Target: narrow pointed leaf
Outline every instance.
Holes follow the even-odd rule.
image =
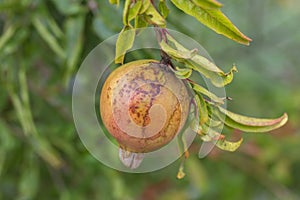
[[[161,47],[163,51],[165,51],[168,55],[181,60],[182,59],[190,59],[196,55],[198,50],[196,49],[194,49],[190,51],[186,49],[184,51],[180,50],[177,50],[168,45],[165,41],[162,40],[160,44]]]
[[[202,23],[203,24],[216,32],[216,33],[221,34],[239,43],[243,44],[248,45],[251,40],[250,38],[249,38],[239,31],[237,27],[233,25],[233,24],[220,10],[216,9],[208,9],[204,7],[200,7],[191,0],[171,0],[172,3],[181,10],[187,14],[192,16]]]
[[[226,141],[228,140],[222,139],[217,141],[216,146],[221,149],[227,151],[233,152],[237,150],[239,148],[243,141],[243,138],[242,138],[236,142]]]
[[[186,66],[187,67],[199,72],[207,78],[210,79],[213,84],[218,87],[222,87],[230,83],[233,79],[233,73],[237,71],[236,67],[234,65],[228,73],[225,73],[212,62],[206,58],[197,54],[197,49],[191,50],[189,50],[184,47],[180,44],[173,38],[171,36],[167,35],[167,37],[168,41],[172,43],[175,47],[175,48],[172,47],[164,41],[161,42],[160,45],[163,51],[176,60],[185,64]]]
[[[0,39],[0,49],[2,52],[2,50],[7,42],[13,37],[17,29],[17,26],[13,24],[9,26],[1,36]]]
[[[129,21],[128,16],[129,18],[129,13],[131,2],[131,0],[125,0],[123,12],[123,23],[126,27],[127,26],[129,25]]]
[[[136,18],[139,13],[142,6],[143,1],[142,0],[138,0],[129,10],[128,17],[128,23],[132,20]]]
[[[170,10],[169,9],[166,4],[166,0],[160,0],[159,5],[158,7],[160,12],[165,19],[168,15]]]
[[[201,138],[203,141],[208,142],[212,142],[219,148],[223,150],[232,152],[237,150],[238,148],[241,144],[243,140],[243,138],[242,138],[236,142],[227,141],[225,138],[225,136],[219,133],[212,128],[206,125],[201,126],[203,127],[202,131],[204,134]]]
[[[189,78],[192,74],[192,69],[185,68],[181,68],[177,67],[175,68],[177,69],[172,71],[174,72],[176,77],[180,79],[185,79]]]
[[[176,53],[176,50],[184,55],[188,55],[185,57],[188,59],[194,60],[193,61],[211,71],[218,72],[222,72],[222,70],[218,68],[215,64],[206,58],[202,56],[198,55],[196,49],[190,50],[187,49],[178,42],[172,37],[168,34],[167,33],[167,38],[169,42],[170,42],[174,45],[176,49],[174,49],[171,52],[172,47],[170,46],[167,47],[171,53],[175,54],[172,52],[175,51]],[[165,44],[164,46],[166,46]]]
[[[66,48],[67,58],[66,62],[67,68],[65,74],[65,79],[67,85],[69,81],[69,80],[78,64],[82,50],[83,46],[83,41],[84,27],[85,19],[84,15],[79,15],[77,16],[68,18],[65,23],[66,35]]]
[[[285,112],[281,117],[274,119],[270,119],[256,118],[243,116],[232,112],[228,111],[221,107],[218,107],[220,113],[216,113],[219,117],[221,121],[222,119],[226,125],[233,128],[241,130],[247,132],[267,132],[281,127],[287,122],[288,118],[287,114]],[[226,118],[220,116],[225,115],[226,115]]]
[[[62,38],[64,35],[63,31],[61,30],[59,26],[55,20],[51,15],[47,15],[47,22],[51,31],[52,31],[57,38]]]
[[[217,87],[223,87],[226,85],[227,85],[232,82],[234,72],[237,72],[237,70],[235,66],[234,65],[228,73],[220,72],[215,72],[208,70],[205,68],[192,61],[186,61],[185,64],[188,67],[192,68],[193,70],[197,71],[203,75],[207,78],[211,80],[212,84],[216,86]]]
[[[218,97],[214,94],[209,91],[205,88],[198,84],[194,83],[192,83],[192,87],[194,91],[198,92],[208,97],[213,101],[219,104],[224,104],[224,100],[223,99]]]
[[[145,13],[147,16],[148,21],[152,24],[155,25],[162,27],[165,27],[166,25],[165,19],[160,14],[156,9],[153,4],[150,4],[148,8],[145,12]]]
[[[200,126],[207,122],[209,119],[207,107],[206,103],[203,98],[202,95],[198,94],[196,95],[195,95],[194,99],[196,103],[198,108],[199,118],[200,118],[199,122]]]
[[[60,57],[64,59],[66,56],[64,51],[60,45],[59,44],[55,37],[51,34],[47,28],[42,22],[40,18],[36,17],[32,20],[34,26],[38,32],[41,38],[45,39],[44,40],[53,51]]]
[[[209,127],[216,128],[220,129],[224,124],[223,122],[218,120],[209,118],[208,122],[206,123]]]
[[[151,3],[150,0],[143,0],[143,3],[140,11],[139,14],[144,14],[149,7]]]
[[[125,56],[126,51],[128,51],[133,45],[135,37],[135,30],[130,28],[131,27],[124,27],[120,33],[117,40],[116,45],[116,52],[115,63],[119,63],[123,64]]]
[[[218,9],[222,7],[223,5],[219,2],[215,0],[192,0],[193,3],[202,8],[209,9]]]
[[[148,26],[148,24],[146,20],[145,20],[143,15],[140,15],[136,16],[135,20],[134,24],[135,22],[134,26],[135,24],[135,28],[143,28]]]

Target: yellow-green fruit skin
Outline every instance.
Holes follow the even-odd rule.
[[[142,153],[154,151],[169,143],[183,127],[187,118],[189,111],[190,98],[186,87],[182,80],[178,79],[170,69],[155,60],[138,60],[126,64],[119,67],[110,74],[103,85],[100,97],[100,112],[103,123],[108,131],[117,141],[122,149],[133,152],[138,152]]]

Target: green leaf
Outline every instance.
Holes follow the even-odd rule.
[[[109,3],[112,4],[116,4],[118,7],[120,3],[120,0],[109,0]]]
[[[197,54],[198,50],[197,49],[189,50],[187,49],[178,42],[172,37],[168,34],[167,33],[167,37],[168,41],[172,43],[175,47],[178,52],[184,54],[180,56],[184,56],[185,54],[189,55],[187,57],[183,57],[181,58],[191,59],[197,63],[198,64],[203,66],[207,69],[211,71],[218,72],[222,72],[222,70],[218,68],[215,64],[206,58],[202,56],[198,55]],[[180,58],[179,56],[178,58]]]
[[[48,45],[59,57],[64,59],[66,56],[64,51],[60,45],[59,44],[55,37],[52,35],[39,17],[34,17],[32,21],[32,22],[34,26],[38,32],[41,38],[45,39],[44,40]]]
[[[22,171],[21,178],[20,176],[19,183],[19,198],[16,199],[34,199],[38,191],[40,177],[39,179],[39,165],[36,164],[36,159],[32,153],[30,152],[29,158],[26,158],[27,163],[24,165],[26,166]]]
[[[219,106],[218,105],[218,110],[214,110],[220,112],[215,112],[218,118],[224,122],[227,126],[247,132],[267,132],[281,127],[287,122],[288,118],[287,114],[285,112],[281,117],[274,119],[268,119],[258,118],[248,117],[231,112]],[[224,115],[227,117],[222,117],[222,115]]]
[[[206,124],[210,127],[215,128],[222,128],[224,124],[222,121],[215,119],[211,119],[209,116],[209,119]],[[207,107],[210,108],[210,106]]]
[[[243,138],[239,138],[241,139],[236,142],[226,141],[228,140],[222,139],[218,140],[216,144],[217,147],[223,150],[233,152],[237,150],[239,148],[243,141]]]
[[[166,4],[166,1],[164,0],[160,0],[158,7],[161,14],[164,18],[168,18],[167,17],[170,11]]]
[[[17,29],[17,26],[16,25],[12,23],[13,24],[9,26],[4,32],[1,36],[0,39],[0,49],[2,52],[2,50],[7,42],[13,37]]]
[[[200,126],[207,122],[209,119],[209,117],[206,103],[203,98],[201,94],[196,94],[194,98],[195,102],[196,102],[199,114],[199,118],[200,118],[199,122]]]
[[[0,138],[0,152],[7,152],[13,149],[16,145],[16,141],[14,137],[13,132],[8,125],[4,120],[3,118],[0,118],[0,133],[1,131]],[[1,175],[1,171],[0,169],[0,173]]]
[[[24,45],[24,42],[26,42],[30,33],[28,28],[23,28],[23,27],[21,28],[17,28],[14,34],[12,35],[8,38],[7,37],[6,33],[8,30],[4,33],[0,39],[2,42],[0,42],[2,47],[0,47],[0,60],[2,60],[2,64],[6,59],[10,59],[10,56],[15,53],[20,49],[20,46]],[[3,39],[2,41],[2,38],[6,38],[7,39]]]
[[[67,58],[66,62],[67,68],[65,74],[65,81],[67,85],[69,81],[69,80],[78,64],[82,50],[83,46],[83,41],[84,27],[85,19],[84,15],[77,15],[79,16],[70,17],[66,20],[65,24],[66,36],[66,50]]]
[[[131,2],[131,0],[125,0],[125,2],[123,12],[123,23],[125,26],[129,26],[129,22],[128,18]]]
[[[223,150],[232,152],[237,150],[241,144],[243,140],[243,138],[242,138],[236,142],[227,141],[225,138],[225,136],[219,133],[209,126],[207,125],[202,125],[202,127],[201,131],[203,136],[201,136],[201,139],[206,142],[217,142],[215,143],[217,147]]]
[[[148,26],[148,24],[146,20],[145,20],[143,15],[138,15],[137,17],[136,15],[135,22],[135,28],[143,28]]]
[[[223,5],[219,2],[215,0],[192,0],[193,3],[202,8],[209,9],[218,9],[222,7]]]
[[[24,64],[19,71],[18,76],[19,80],[18,84],[19,92],[14,87],[17,82],[13,79],[12,72],[8,75],[10,84],[7,85],[7,90],[12,101],[17,117],[20,122],[26,138],[28,143],[29,143],[37,154],[52,166],[55,168],[59,168],[62,166],[63,162],[56,150],[47,140],[39,135],[38,131],[34,122],[30,104],[29,99],[28,89],[26,76]]]
[[[193,90],[202,94],[203,94],[208,97],[213,101],[219,104],[224,104],[224,100],[223,99],[218,97],[214,94],[207,90],[207,89],[196,83],[190,83],[192,84],[192,88]]]
[[[199,72],[205,76],[207,78],[211,80],[212,84],[216,86],[217,87],[223,87],[226,85],[227,85],[232,82],[234,72],[237,72],[237,70],[235,66],[232,67],[228,73],[220,72],[215,72],[208,70],[202,66],[201,66],[196,63],[192,61],[186,61],[185,64],[188,68],[189,67],[194,70]]]
[[[144,14],[151,4],[151,1],[149,0],[143,0],[142,8],[141,9],[139,13],[140,14]]]
[[[87,7],[82,5],[81,5],[80,1],[68,0],[52,0],[52,1],[56,7],[59,11],[61,13],[65,15],[76,15],[87,11]]]
[[[198,50],[196,49],[194,49],[190,51],[186,49],[184,51],[180,50],[174,49],[170,46],[163,40],[160,43],[160,45],[163,51],[167,53],[170,56],[180,60],[185,59],[191,59],[197,54]]]
[[[190,0],[171,0],[173,4],[187,14],[192,16],[202,23],[203,24],[216,32],[216,33],[221,34],[239,43],[243,44],[248,45],[251,40],[250,38],[249,38],[239,31],[237,27],[233,25],[233,23],[218,9],[208,9],[204,7],[200,7],[192,1]]]
[[[129,10],[128,19],[128,23],[132,20],[136,18],[139,13],[142,6],[143,1],[142,0],[138,0]]]
[[[175,74],[176,77],[180,79],[185,79],[189,78],[192,74],[192,70],[187,68],[182,68],[176,67],[176,68],[174,71],[172,68],[172,70]]]
[[[166,25],[165,19],[160,14],[156,9],[152,3],[151,3],[145,12],[146,18],[150,24],[156,25],[160,27],[165,27]]]
[[[115,63],[119,63],[123,64],[124,62],[125,55],[126,51],[128,51],[133,46],[135,37],[135,30],[130,28],[131,27],[124,27],[120,33],[117,40],[116,45],[116,50]]]
[[[47,22],[51,31],[53,32],[56,37],[61,38],[65,35],[64,34],[53,17],[49,15],[47,15]]]
[[[161,42],[160,45],[163,51],[167,53],[170,56],[179,62],[184,63],[186,67],[193,69],[195,71],[197,71],[204,75],[205,77],[210,79],[213,84],[218,87],[222,87],[230,83],[233,79],[233,73],[237,71],[236,67],[234,65],[228,73],[225,73],[212,62],[206,58],[197,54],[197,49],[189,50],[184,47],[180,44],[173,38],[169,35],[167,35],[167,37],[168,41],[172,43],[175,47],[176,49],[173,48],[168,44],[164,41]]]

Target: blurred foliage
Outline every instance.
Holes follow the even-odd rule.
[[[251,47],[244,47],[212,32],[170,4],[170,14],[167,19],[169,27],[187,34],[202,44],[220,66],[231,66],[234,61],[240,70],[232,84],[227,87],[227,95],[234,99],[229,104],[230,109],[242,114],[267,117],[278,116],[286,110],[290,117],[289,123],[281,129],[266,135],[245,135],[246,141],[236,153],[213,151],[208,158],[200,160],[196,157],[200,141],[196,141],[190,150],[191,155],[186,164],[187,177],[179,181],[176,177],[179,161],[159,171],[145,174],[126,174],[108,168],[97,161],[87,151],[77,136],[72,119],[71,104],[72,80],[83,59],[98,43],[123,29],[121,9],[111,5],[105,0],[0,0],[0,73],[0,199],[153,199],[300,199],[300,159],[298,155],[300,142],[300,92],[299,87],[300,63],[299,59],[300,31],[298,24],[300,3],[296,0],[256,0],[246,1],[226,0],[223,10],[236,25],[253,39]]]

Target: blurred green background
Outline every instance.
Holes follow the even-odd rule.
[[[296,0],[234,0],[220,1],[226,5],[222,9],[233,22],[245,33],[254,40],[249,47],[239,45],[211,31],[180,11],[170,4],[171,13],[168,18],[168,28],[175,29],[192,37],[205,47],[217,64],[226,71],[235,62],[239,70],[232,84],[226,88],[227,95],[234,99],[228,103],[229,109],[242,114],[265,117],[279,117],[284,111],[289,114],[289,123],[279,130],[266,134],[251,134],[243,133],[245,141],[237,152],[231,153],[215,150],[203,160],[196,158],[201,140],[197,140],[190,150],[191,155],[186,164],[186,177],[182,180],[176,180],[179,161],[159,171],[143,174],[127,174],[110,169],[93,158],[81,143],[73,124],[71,107],[72,81],[76,72],[85,56],[100,42],[121,30],[122,26],[121,15],[121,7],[112,6],[105,0],[0,0],[0,74],[0,199],[59,199],[63,200],[90,199],[170,199],[174,200],[195,199],[220,199],[224,200],[247,199],[300,199],[300,58],[300,30],[299,26],[300,16],[300,2]]]

